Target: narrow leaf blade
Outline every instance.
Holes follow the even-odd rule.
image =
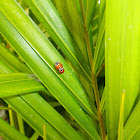
[[[139,134],[140,130],[140,101],[139,101],[134,109],[127,122],[124,128],[124,140],[131,139],[133,139],[133,135],[135,137],[135,133],[137,136],[136,137],[138,137],[139,136],[140,138],[140,132]]]
[[[15,56],[9,51],[7,51],[9,50],[5,48],[7,47],[5,47],[0,44],[0,57],[3,61],[7,63],[7,65],[8,65],[15,71],[28,73],[32,73],[30,69],[22,62]]]
[[[53,79],[61,81],[60,85],[60,82],[56,82],[61,86],[63,84],[65,88],[68,87],[74,95],[81,102],[79,102],[81,106],[90,112],[95,116],[97,116],[93,112],[85,92],[84,91],[82,86],[78,79],[73,71],[64,59],[50,42],[42,33],[39,29],[27,15],[23,11],[16,2],[9,0],[8,1],[4,1],[0,4],[4,4],[1,8],[1,11],[5,14],[8,19],[19,32],[30,45],[30,48],[27,47],[27,46],[21,49],[18,48],[18,52],[16,48],[16,50],[19,54],[24,52],[26,53],[26,57],[25,59],[23,58],[28,65],[27,61],[37,70],[37,66],[36,69],[34,64],[33,66],[27,59],[31,58],[31,56],[36,55],[38,55],[38,57],[43,64],[44,62],[44,67],[48,67],[47,68],[52,74],[46,74],[53,77]],[[55,62],[57,62],[57,61],[62,63],[65,70],[66,71],[62,74],[58,74],[54,66]],[[52,85],[47,83],[48,86],[55,87],[55,82],[51,81]],[[37,57],[32,60],[38,62],[37,65],[39,64]],[[7,4],[10,5],[6,8],[2,8],[3,7],[7,6]],[[39,71],[38,70],[36,74],[38,76]],[[51,78],[47,77],[48,81],[49,80]],[[30,57],[29,54],[29,49],[30,49]],[[45,77],[42,79],[44,79],[46,83]],[[15,47],[17,46],[12,45]],[[34,68],[29,67],[32,69]],[[41,68],[42,67],[38,68],[41,69]],[[54,76],[52,76],[53,73]],[[93,111],[96,112],[96,110]],[[27,28],[28,25],[28,30]]]
[[[118,140],[123,140],[123,132],[124,118],[124,101],[125,91],[123,91],[122,95],[122,99],[120,107],[120,113],[119,120],[118,133]]]
[[[74,98],[71,93],[67,87],[62,85],[64,84],[62,82],[59,78],[56,78],[56,73],[49,68],[49,67],[40,57],[29,45],[15,29],[8,23],[5,29],[4,27],[4,32],[1,27],[2,32],[11,44],[25,61],[36,74],[43,82],[48,89],[52,91],[51,92],[66,109],[75,119],[84,129],[90,135],[94,138],[99,139],[101,139],[100,138],[97,132],[94,127],[91,123],[91,121],[87,118],[86,114],[75,100],[75,96]],[[4,17],[3,20],[2,26],[6,26],[3,24],[7,23],[6,19]],[[12,29],[12,32],[9,32],[9,27],[11,31]],[[50,78],[51,75],[51,80]],[[53,88],[56,87],[58,88]],[[13,35],[14,33],[14,37]],[[55,83],[55,87],[54,85]]]
[[[70,139],[75,139],[82,140],[82,139],[74,129],[65,121],[63,117],[54,110],[40,95],[36,93],[34,93],[32,94],[22,95],[21,97],[27,102],[41,115],[54,127],[67,138]]]
[[[17,130],[13,127],[9,125],[6,121],[1,118],[0,119],[0,125],[1,123],[0,131],[0,135],[7,139],[12,139],[10,140],[15,139],[29,140],[29,138],[28,138],[22,134]]]
[[[89,70],[89,68],[86,61],[85,61],[84,57],[81,52],[77,45],[75,44],[63,22],[58,13],[58,12],[53,5],[50,0],[40,0],[42,1],[34,0],[28,0],[27,3],[30,7],[32,11],[38,19],[43,25],[46,29],[47,31],[56,43],[60,48],[61,50],[70,61],[75,68],[76,68],[78,72],[83,74],[85,78],[86,78],[90,81],[91,80],[89,76],[90,75]],[[85,50],[84,53],[86,52]],[[83,47],[83,44],[82,45]]]
[[[106,1],[106,35],[105,40],[106,44],[105,49],[105,66],[106,85],[107,91],[106,102],[107,118],[107,122],[108,138],[113,140],[116,139],[117,135],[120,108],[121,96],[123,89],[125,89],[126,95],[125,94],[124,111],[124,123],[128,117],[129,116],[134,103],[139,91],[139,67],[140,69],[139,62],[139,49],[140,43],[139,39],[140,25],[139,27],[140,21],[140,15],[138,14],[140,11],[140,1],[136,0],[135,2],[131,1],[120,1],[122,0],[115,1],[110,0]],[[117,8],[118,6],[117,11],[116,10],[116,6]]]
[[[0,98],[12,96],[23,94],[25,94],[31,92],[40,91],[44,91],[45,89],[45,87],[40,83],[35,80],[32,76],[28,74],[17,73],[15,74],[4,74],[0,75],[0,87],[1,91],[0,94]]]

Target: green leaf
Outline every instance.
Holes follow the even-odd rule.
[[[105,39],[105,34],[104,36],[105,32],[105,16],[104,14],[102,21],[98,35],[98,38],[97,38],[95,50],[94,57],[93,61],[95,62],[93,64],[94,70],[95,75],[101,66],[104,60],[104,53]]]
[[[14,74],[4,74],[0,75],[0,87],[1,91],[0,94],[0,98],[5,97],[17,95],[24,94],[31,92],[40,91],[44,91],[45,89],[45,87],[40,83],[35,80],[37,79],[35,79],[29,74],[16,73]]]
[[[6,73],[15,73],[13,72],[15,71],[10,69],[12,68],[8,68],[10,67],[4,63],[6,62],[3,62],[0,58],[0,74],[1,74],[5,73],[6,70]]]
[[[35,133],[31,136],[33,137],[30,137],[30,140],[37,140],[39,136],[40,135],[36,132],[33,132]]]
[[[55,128],[61,133],[68,139],[76,139],[80,140],[82,139],[74,129],[64,120],[62,116],[55,111],[40,95],[36,93],[31,93],[33,94],[29,94],[21,96],[24,100],[28,103],[42,116]]]
[[[39,136],[43,136],[43,125],[45,125],[47,130],[47,138],[50,139],[66,139],[55,130],[43,117],[39,114],[28,104],[20,97],[11,97],[9,98],[4,98],[5,102],[6,102],[11,105],[14,110],[19,113],[26,122],[36,131],[41,135]]]
[[[13,68],[11,68],[4,62],[0,59],[0,74],[10,73],[14,73]],[[51,93],[47,90],[46,90],[44,86],[40,84],[39,86],[39,82],[38,84],[37,84],[37,81],[39,81],[38,80],[34,74],[32,74],[28,77],[32,78],[31,77],[36,79],[36,83],[34,80],[33,84],[34,82],[39,88],[40,86],[40,90],[43,89],[41,90],[49,96],[53,97],[54,98]],[[10,96],[22,94],[26,93],[23,88],[22,90],[20,89],[16,89],[21,92],[19,93],[20,92],[14,93],[10,91],[10,93],[9,92],[8,94],[11,94],[10,95]],[[6,97],[8,95],[7,94],[6,92],[5,94],[7,95],[4,95],[2,95],[2,97]],[[34,87],[32,87],[33,89],[34,91]],[[27,74],[22,74],[25,75]],[[12,76],[11,74],[10,76]],[[15,84],[14,86],[16,86]],[[30,85],[31,87],[31,84]],[[28,85],[27,86],[28,88]]]
[[[36,130],[36,132],[38,132],[42,137],[43,135],[43,125],[45,124],[50,131],[47,132],[48,137],[52,139],[55,139],[55,137],[59,139],[63,139],[57,131],[56,133],[56,130],[47,122],[32,108],[20,97],[15,97],[17,96],[13,97],[3,98],[5,101],[6,102],[11,105],[13,109],[17,111],[28,124],[31,125],[32,128]],[[7,67],[3,67],[5,68],[2,70],[3,74],[5,70],[5,73],[10,72],[10,69],[12,72],[12,69],[8,68],[8,65]],[[1,73],[1,68],[0,71]]]
[[[105,104],[106,98],[106,93],[107,95],[106,90],[106,88],[104,88],[104,89],[101,100],[100,105],[100,109],[102,113],[103,114],[106,108]]]
[[[98,24],[100,25],[98,25],[100,28],[102,21],[102,19],[104,14],[106,2],[106,0],[100,0],[99,9],[99,18],[98,16],[99,23]]]
[[[140,127],[138,130],[132,138],[134,140],[139,140],[140,138]]]
[[[92,26],[90,26],[88,33],[90,41],[90,45],[92,54],[92,58],[94,55],[93,42],[93,37],[92,30]]]
[[[124,130],[124,140],[133,139],[133,137],[137,138],[140,137],[140,132],[139,134],[140,130],[140,101],[139,101],[133,111],[128,119],[128,120],[125,125]]]
[[[1,18],[3,18],[3,22],[0,23],[3,28],[1,28],[1,31],[5,38],[7,38],[10,43],[16,50],[25,61],[28,65],[36,74],[48,89],[56,98],[66,109],[75,119],[84,129],[89,135],[96,139],[100,139],[100,138],[94,127],[91,123],[86,114],[76,101],[75,98],[70,90],[64,85],[63,81],[61,81],[61,77],[65,78],[66,80],[70,78],[74,79],[70,81],[76,80],[74,74],[69,73],[69,68],[67,68],[67,63],[61,58],[58,59],[64,62],[64,67],[66,70],[64,74],[59,75],[54,68],[54,63],[50,63],[50,65],[48,65],[49,60],[45,61],[43,57],[36,51],[29,46],[29,45],[15,29],[11,25],[5,18],[1,13]],[[81,91],[80,93],[76,88],[74,88],[84,99],[87,103],[88,106],[88,102],[86,96],[83,96]],[[78,85],[73,82],[68,83],[73,85],[76,86]],[[8,2],[10,3],[10,7],[12,7],[12,3]],[[49,45],[44,44],[46,48]],[[34,40],[36,39],[33,39],[31,35],[30,37]],[[10,30],[12,32],[9,32],[9,28]],[[40,47],[41,47],[39,43],[38,45]],[[25,35],[29,34],[25,32],[26,33]],[[55,53],[55,50],[52,52]],[[23,14],[19,14],[20,16]],[[43,42],[42,38],[40,38]],[[34,38],[38,39],[37,37]],[[37,46],[36,44],[33,45]],[[51,60],[53,57],[52,55]],[[49,66],[52,65],[52,67]],[[71,75],[70,76],[70,77],[67,76]],[[25,21],[24,24],[26,23]]]
[[[85,13],[86,13],[85,17],[86,17],[87,28],[89,28],[91,21],[95,12],[96,0],[85,0],[87,1],[86,4],[86,8]]]
[[[38,59],[37,61],[37,57],[36,57],[32,55],[37,55],[44,65],[42,63],[42,68],[45,69],[43,67],[47,67],[52,74],[46,72],[45,76],[47,76],[47,79],[51,80],[51,82],[50,83],[46,82],[44,75],[43,78],[48,85],[47,88],[50,90],[48,86],[55,87],[55,82],[53,82],[48,76],[50,76],[56,79],[61,82],[57,82],[60,86],[63,85],[68,87],[76,97],[81,102],[80,105],[85,106],[83,107],[88,109],[85,109],[92,113],[92,109],[88,100],[81,84],[77,78],[73,71],[62,57],[54,47],[49,41],[34,24],[27,16],[17,4],[13,1],[9,0],[9,1],[10,2],[6,1],[1,4],[10,4],[11,5],[6,8],[1,8],[1,9],[8,18],[20,32],[24,37],[29,44],[31,44],[30,48],[26,47],[19,49],[19,47],[18,47],[13,44],[12,43],[13,46],[17,48],[18,49],[15,49],[21,56],[25,61],[28,66],[30,62],[30,68],[34,71],[34,67],[36,71],[37,71],[36,75],[38,76],[39,72],[33,63],[35,63],[36,62],[31,62],[28,57],[35,57],[32,61],[36,60],[38,66],[38,68],[40,64]],[[54,67],[55,62],[57,62],[57,61],[62,63],[65,70],[66,71],[62,74],[58,74],[58,73]],[[23,51],[26,53],[26,58],[23,58],[25,55],[22,57],[23,53]],[[40,68],[39,69],[44,72],[45,71]],[[27,28],[26,28],[28,25],[28,31]],[[5,30],[2,31],[5,33]],[[12,42],[13,43],[13,40],[11,40]],[[61,91],[63,91],[62,88]],[[4,5],[2,6],[5,7]],[[3,23],[2,24],[5,26]],[[54,76],[51,75],[53,74]]]
[[[121,99],[121,95],[124,89],[126,94],[125,96],[124,109],[124,122],[125,122],[130,114],[131,110],[133,106],[139,90],[139,71],[140,67],[139,54],[140,48],[139,50],[140,42],[139,40],[140,36],[139,34],[140,30],[140,1],[138,0],[134,2],[130,0],[126,1],[120,1],[122,0],[115,1],[110,0],[106,1],[106,30],[105,43],[106,41],[105,50],[105,83],[107,92],[106,97],[107,125],[108,139],[114,140],[117,136],[119,117]],[[117,6],[117,11],[116,9]]]
[[[83,74],[83,76],[89,80],[91,83],[91,78],[89,77],[90,73],[89,68],[86,61],[77,45],[76,45],[74,41],[71,37],[68,31],[58,13],[58,12],[53,5],[50,0],[39,0],[41,1],[35,0],[29,0],[27,1],[26,1],[29,6],[34,14],[43,25],[52,38],[60,48],[61,50],[70,61],[72,65],[76,68],[78,72]],[[84,45],[83,43],[81,47]],[[86,52],[85,50],[84,54]],[[59,60],[58,58],[57,62]],[[65,10],[64,13],[66,12]],[[79,42],[80,44],[80,41]]]
[[[119,120],[118,133],[118,140],[123,140],[123,133],[124,119],[124,103],[125,91],[123,91],[122,95],[122,99],[120,107],[120,113]]]
[[[22,62],[15,56],[9,51],[8,50],[8,49],[0,44],[0,59],[1,59],[8,65],[10,65],[8,66],[14,70],[14,71],[19,72],[32,73],[30,69]]]
[[[5,45],[5,42],[0,32],[0,44],[4,43]]]
[[[63,20],[73,37],[75,41],[80,49],[84,56],[88,63],[88,61],[86,47],[84,36],[83,32],[84,32],[81,20],[78,12],[78,8],[75,0],[56,0],[56,5],[59,12],[62,17]]]
[[[22,98],[34,108],[40,115],[41,116],[55,128],[62,134],[67,138],[70,139],[81,139],[81,138],[67,122],[52,108],[39,94],[35,93],[28,93],[28,94],[20,96]],[[28,80],[28,79],[32,78],[31,75],[27,74],[16,73],[14,74],[7,74],[2,76],[1,81],[2,81],[6,80],[3,78],[7,77],[6,78],[8,77],[9,80],[18,80],[19,76],[22,80],[23,78]],[[25,116],[23,116],[21,111],[18,111],[19,114],[22,115],[23,118],[25,118]],[[24,87],[23,85],[22,90],[27,87]],[[14,90],[10,92],[16,92]],[[28,120],[30,118],[27,118],[27,122]],[[7,101],[7,98],[4,99]],[[35,128],[38,126],[34,126]],[[17,104],[16,101],[15,104]],[[12,104],[12,105],[16,106],[13,104]],[[13,108],[16,109],[16,108],[17,107]],[[31,122],[30,122],[31,124],[33,123]],[[6,68],[5,71],[6,73]],[[19,100],[18,102],[20,102]],[[20,107],[20,104],[19,105]]]
[[[0,125],[1,123],[0,130],[0,135],[5,138],[11,140],[15,140],[13,139],[19,140],[20,139],[25,140],[29,140],[29,138],[28,138],[22,134],[17,130],[13,127],[9,125],[6,121],[1,118],[0,119]]]

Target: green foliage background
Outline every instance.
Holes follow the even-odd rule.
[[[33,140],[38,139],[51,140],[56,139],[83,140],[81,139],[90,140],[94,139],[97,140],[117,140],[127,140],[129,139],[136,140],[140,139],[140,94],[139,90],[140,84],[140,59],[139,55],[140,49],[140,4],[139,0],[125,0],[123,1],[101,0],[100,3],[96,0],[16,0],[1,0],[0,3],[0,57],[0,102],[5,106],[0,108],[3,110],[8,110],[9,124],[0,117],[0,134],[3,138],[12,140],[19,139],[29,139]],[[54,66],[55,62],[62,63],[65,71],[60,75]]]

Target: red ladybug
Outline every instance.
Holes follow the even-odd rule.
[[[59,71],[59,73],[64,73],[64,68],[60,68]]]
[[[59,71],[59,73],[63,73],[64,71],[63,65],[61,63],[57,62],[55,64],[55,69]]]

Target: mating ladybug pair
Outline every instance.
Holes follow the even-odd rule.
[[[58,62],[55,62],[55,69],[59,71],[59,73],[64,73],[64,69],[62,64]]]

